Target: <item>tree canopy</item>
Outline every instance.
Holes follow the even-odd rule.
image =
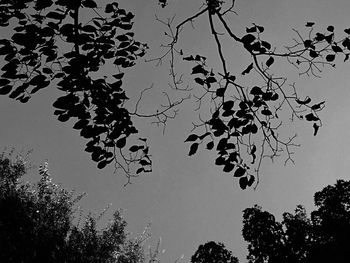
[[[97,225],[99,217],[89,216],[85,218],[78,217],[76,204],[82,198],[83,194],[77,195],[72,191],[68,191],[53,182],[48,170],[47,163],[40,167],[41,180],[34,184],[24,183],[20,180],[27,170],[24,160],[20,158],[13,158],[2,153],[0,158],[0,261],[9,263],[28,262],[70,262],[74,263],[89,262],[130,262],[134,263],[145,262],[146,258],[143,248],[143,242],[146,237],[142,235],[136,238],[130,238],[126,230],[127,224],[119,211],[115,212],[109,225],[101,230]]]
[[[210,241],[202,245],[200,245],[194,255],[192,255],[191,259],[191,263],[238,263],[238,259],[232,255],[232,252],[226,249],[223,243],[211,241]]]
[[[350,231],[350,181],[338,180],[335,185],[328,186],[314,195],[315,210],[311,212],[311,217],[308,216],[304,207],[300,205],[296,208],[294,214],[288,212],[284,213],[282,222],[278,222],[272,214],[257,206],[245,209],[243,217],[243,237],[248,243],[248,247],[249,253],[247,257],[249,262],[283,262],[292,263],[303,262],[307,263],[326,262],[334,262],[339,263],[348,261],[350,256],[348,248],[349,243],[348,238]]]
[[[311,124],[315,136],[322,125],[319,113],[325,106],[325,101],[315,101],[311,98],[299,96],[299,89],[276,70],[275,65],[285,59],[303,75],[319,76],[322,66],[334,67],[337,57],[348,60],[350,53],[350,29],[344,29],[345,36],[336,38],[334,26],[330,25],[325,30],[316,32],[313,22],[306,22],[304,30],[294,30],[294,42],[286,47],[276,46],[264,37],[265,28],[259,24],[242,25],[246,33],[236,33],[229,20],[237,13],[234,0],[205,0],[198,3],[199,10],[177,22],[173,19],[164,20],[156,18],[166,29],[165,35],[170,41],[161,45],[164,52],[157,57],[147,60],[159,62],[170,59],[170,85],[172,89],[187,94],[181,100],[172,100],[167,94],[168,104],[153,114],[145,114],[138,111],[138,106],[146,89],[142,91],[133,111],[125,105],[128,98],[123,79],[125,71],[136,64],[138,59],[146,54],[148,46],[136,40],[133,27],[134,14],[120,7],[118,2],[110,2],[103,8],[93,0],[66,1],[62,0],[48,1],[30,0],[20,1],[0,0],[0,26],[10,28],[13,33],[9,38],[0,40],[0,55],[4,57],[5,65],[1,68],[0,93],[25,104],[37,92],[52,85],[64,93],[53,104],[58,121],[76,120],[73,128],[79,130],[81,137],[88,139],[85,150],[100,169],[113,162],[116,169],[121,169],[128,178],[152,171],[152,164],[147,138],[131,137],[139,133],[133,122],[135,117],[146,118],[156,118],[156,122],[163,124],[176,115],[176,108],[180,107],[186,98],[193,97],[200,113],[199,120],[193,122],[193,129],[185,141],[191,143],[188,155],[193,156],[201,147],[216,152],[215,164],[238,179],[242,189],[258,184],[260,167],[265,158],[274,158],[284,154],[286,162],[292,161],[293,147],[298,146],[293,135],[281,133],[282,127],[290,125],[288,119],[305,121]],[[187,47],[181,44],[183,29],[203,17],[207,17],[207,27],[215,44],[215,50],[220,66],[215,69],[206,54],[187,54]],[[240,72],[232,72],[230,63],[231,51],[224,43],[232,43],[249,56],[249,63],[242,65]],[[104,77],[103,68],[110,65],[116,66],[116,74]],[[181,72],[179,64],[190,63],[191,72]],[[164,8],[171,8],[167,1],[158,0],[159,5]],[[186,73],[192,80],[184,81]]]

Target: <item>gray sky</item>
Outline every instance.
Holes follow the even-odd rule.
[[[242,220],[242,210],[257,203],[276,215],[286,211],[292,211],[297,204],[304,204],[311,210],[313,194],[328,184],[333,184],[337,178],[348,179],[350,139],[348,135],[350,109],[349,65],[339,60],[337,69],[325,69],[320,79],[303,76],[299,78],[293,67],[282,63],[279,70],[300,88],[303,94],[308,95],[318,101],[326,99],[326,107],[321,114],[323,125],[317,136],[313,138],[311,124],[296,122],[285,131],[298,134],[297,142],[303,146],[295,150],[295,165],[283,165],[284,159],[277,159],[275,163],[266,160],[261,169],[261,181],[256,191],[250,189],[243,191],[237,186],[237,182],[214,165],[215,154],[202,150],[192,157],[187,156],[189,144],[183,143],[192,127],[194,105],[188,103],[181,109],[177,118],[169,123],[165,132],[146,121],[137,122],[141,135],[149,138],[154,164],[154,173],[135,179],[132,185],[122,188],[126,178],[114,174],[111,168],[98,170],[88,154],[83,152],[85,140],[72,128],[73,123],[61,123],[54,118],[52,104],[59,93],[52,87],[37,94],[26,104],[21,104],[4,96],[0,96],[0,145],[34,150],[32,161],[38,165],[48,158],[51,172],[55,181],[70,189],[89,193],[80,203],[85,210],[101,211],[109,203],[113,204],[106,218],[116,209],[124,207],[129,229],[134,233],[140,233],[148,223],[152,222],[153,243],[162,236],[162,248],[166,250],[162,262],[172,262],[183,254],[186,260],[195,252],[199,245],[211,240],[221,241],[241,259],[246,255],[245,244],[241,236]],[[350,27],[349,13],[350,1],[346,0],[236,0],[237,15],[232,17],[232,28],[239,33],[254,22],[265,27],[265,38],[278,47],[291,43],[294,36],[292,28],[303,29],[306,21],[314,21],[320,31],[329,25],[334,25],[340,36],[343,29]],[[135,14],[135,29],[137,39],[150,44],[149,58],[159,53],[159,46],[164,40],[163,27],[154,20],[154,13],[163,19],[177,13],[177,22],[199,9],[201,1],[175,0],[165,9],[158,8],[156,0],[122,0],[120,5]],[[160,67],[140,62],[131,71],[126,71],[125,88],[130,96],[137,96],[141,90],[154,84],[154,89],[144,98],[142,110],[148,111],[161,102],[161,91],[167,90],[169,80],[167,62]],[[196,29],[186,28],[181,48],[188,54],[192,52],[213,55],[213,41],[208,38],[204,19],[195,24]],[[232,67],[240,72],[248,62],[240,54],[233,53]],[[112,68],[105,73],[113,73]]]

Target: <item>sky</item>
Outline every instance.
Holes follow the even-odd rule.
[[[241,234],[242,224],[242,210],[257,203],[280,219],[283,212],[293,211],[298,204],[304,204],[310,212],[313,207],[313,194],[329,184],[334,184],[337,179],[349,179],[350,157],[350,138],[348,134],[350,119],[348,114],[350,110],[349,65],[339,61],[335,69],[324,68],[321,78],[298,76],[296,69],[282,62],[276,71],[281,72],[299,87],[302,93],[318,100],[326,99],[326,108],[320,113],[324,124],[315,138],[311,126],[302,122],[296,122],[287,128],[285,132],[298,133],[297,141],[302,146],[295,149],[294,164],[284,165],[284,159],[278,159],[273,163],[267,160],[262,165],[260,183],[257,189],[240,190],[235,179],[214,165],[215,154],[201,150],[194,156],[188,157],[188,144],[183,143],[192,128],[191,122],[196,120],[193,103],[189,102],[180,107],[179,115],[167,124],[165,131],[151,124],[151,120],[135,120],[142,136],[149,138],[154,165],[153,172],[133,180],[133,184],[123,187],[126,180],[122,174],[114,174],[111,167],[99,171],[88,154],[83,151],[85,142],[73,128],[73,122],[61,123],[55,119],[52,104],[60,94],[53,86],[36,95],[25,105],[4,96],[0,96],[0,147],[15,147],[18,151],[34,149],[30,160],[37,165],[47,160],[55,182],[61,183],[63,187],[88,194],[80,203],[84,211],[100,212],[110,203],[110,208],[105,216],[107,220],[114,210],[122,208],[130,230],[134,235],[142,231],[151,222],[152,238],[148,244],[154,244],[160,236],[164,253],[161,257],[162,262],[173,262],[183,255],[185,263],[201,244],[211,240],[223,242],[243,263],[247,250]],[[265,27],[264,37],[278,47],[292,43],[293,33],[292,28],[303,29],[306,21],[314,21],[320,30],[332,24],[340,35],[345,28],[350,27],[348,16],[350,1],[346,0],[236,0],[237,15],[232,16],[231,27],[238,34],[243,34],[246,27],[255,23]],[[160,54],[160,46],[164,41],[164,27],[154,19],[156,14],[163,19],[176,14],[175,21],[180,21],[198,10],[202,1],[172,0],[166,9],[161,9],[155,0],[120,0],[120,5],[135,14],[135,37],[151,46],[147,58],[151,58]],[[166,60],[161,67],[140,60],[134,68],[126,72],[124,84],[130,97],[136,98],[143,88],[155,86],[144,98],[141,109],[150,112],[163,101],[162,92],[168,90],[169,70]],[[194,52],[214,56],[213,41],[208,35],[205,18],[184,30],[181,46],[187,54]],[[233,48],[231,67],[239,73],[248,60]],[[27,180],[36,179],[34,168]],[[114,72],[112,68],[106,70],[106,74]]]

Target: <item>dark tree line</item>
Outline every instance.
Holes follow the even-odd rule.
[[[3,153],[0,157],[0,261],[11,263],[28,263],[41,262],[74,263],[98,262],[103,263],[117,262],[122,263],[139,263],[147,261],[143,248],[143,237],[133,239],[128,236],[126,229],[127,224],[119,211],[115,212],[110,224],[104,230],[98,227],[98,218],[91,215],[84,217],[78,215],[76,204],[84,195],[77,195],[72,191],[68,191],[53,182],[48,172],[47,164],[40,167],[41,180],[34,184],[24,183],[20,180],[27,170],[25,162],[20,158],[14,158]]]
[[[286,60],[302,74],[319,75],[323,66],[334,67],[337,56],[347,61],[350,53],[350,29],[344,29],[345,37],[335,37],[334,26],[328,26],[325,30],[317,31],[313,22],[306,22],[306,30],[294,31],[294,42],[285,48],[275,46],[264,37],[265,27],[256,24],[246,25],[246,34],[238,35],[231,27],[230,19],[237,13],[234,0],[205,0],[198,3],[199,11],[177,23],[174,19],[156,19],[166,27],[165,35],[170,41],[162,45],[164,53],[148,61],[170,60],[171,87],[186,94],[181,100],[173,100],[167,95],[167,104],[154,113],[143,113],[138,111],[138,106],[146,89],[142,90],[133,111],[125,105],[128,98],[122,76],[146,53],[148,45],[138,42],[132,29],[134,14],[122,8],[118,2],[111,2],[103,7],[93,0],[22,0],[0,0],[0,26],[10,28],[12,33],[9,38],[0,39],[0,55],[4,60],[0,82],[0,93],[25,104],[35,93],[54,86],[62,92],[53,105],[59,121],[65,122],[71,119],[75,121],[73,128],[80,131],[80,136],[87,139],[85,151],[91,154],[91,159],[102,169],[111,162],[129,178],[153,171],[147,139],[138,137],[138,130],[133,123],[134,118],[154,118],[157,123],[165,125],[169,118],[173,118],[185,99],[192,95],[200,112],[198,121],[193,121],[193,131],[185,141],[190,143],[189,156],[193,155],[202,147],[216,152],[215,165],[222,167],[223,171],[237,178],[242,189],[258,184],[260,167],[264,159],[284,155],[287,161],[292,161],[293,147],[297,146],[295,135],[280,133],[281,127],[291,124],[286,119],[306,121],[312,124],[314,136],[322,125],[319,113],[325,106],[325,101],[314,101],[309,97],[300,96],[296,85],[289,83],[286,77],[275,73],[274,66],[280,60]],[[181,45],[181,30],[203,18],[207,21],[207,27],[215,44],[214,51],[221,66],[213,69],[205,54],[187,54],[187,47]],[[228,60],[232,50],[223,48],[226,42],[239,46],[243,52],[249,55],[250,61],[238,72],[232,72]],[[176,64],[190,62],[193,68],[188,74],[193,81],[184,79],[185,72],[179,72]],[[103,76],[103,68],[107,65],[113,65],[117,71],[110,76]],[[160,6],[170,8],[167,1],[159,1]],[[82,14],[87,14],[88,20],[84,20]]]
[[[283,220],[279,223],[273,214],[263,211],[261,207],[256,205],[253,207],[245,209],[243,213],[243,228],[242,233],[245,240],[248,244],[248,252],[247,259],[249,263],[324,263],[328,262],[337,263],[342,263],[349,262],[350,254],[349,246],[350,224],[350,181],[338,180],[335,185],[329,185],[314,195],[315,210],[311,212],[311,216],[308,216],[305,209],[302,205],[297,206],[293,214],[288,212],[283,213]],[[205,244],[200,246],[191,259],[191,263],[238,263],[238,259],[232,256],[232,252],[227,250],[222,243],[218,243],[211,241]]]

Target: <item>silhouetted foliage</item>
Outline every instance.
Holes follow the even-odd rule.
[[[88,140],[85,151],[91,153],[92,160],[98,163],[98,168],[103,168],[114,160],[117,168],[122,168],[127,176],[135,176],[129,165],[134,163],[139,165],[138,173],[149,172],[151,168],[147,144],[145,140],[132,148],[130,156],[124,157],[127,139],[138,132],[130,118],[138,112],[131,112],[125,108],[125,103],[128,99],[122,81],[124,74],[123,70],[133,66],[138,58],[144,56],[147,46],[135,40],[132,30],[134,14],[119,7],[117,2],[108,3],[102,11],[94,0],[65,1],[61,0],[51,1],[41,1],[29,0],[23,1],[1,0],[0,6],[1,17],[0,26],[5,27],[15,24],[11,38],[0,40],[0,54],[5,60],[0,81],[0,94],[5,95],[24,103],[28,101],[35,93],[52,85],[56,86],[63,94],[52,104],[56,109],[54,113],[60,121],[65,122],[72,118],[77,119],[73,127],[80,131],[80,135]],[[114,65],[117,73],[107,78],[102,77],[101,69],[105,65]],[[82,12],[90,18],[87,22],[78,15]]]
[[[19,158],[14,160],[4,154],[0,154],[0,261],[9,263],[56,262],[78,263],[87,262],[118,262],[123,263],[127,262],[136,263],[144,262],[145,258],[141,239],[132,239],[128,237],[126,230],[126,222],[118,211],[114,213],[112,222],[105,229],[98,229],[97,224],[98,219],[90,215],[84,221],[80,227],[79,224],[82,218],[75,218],[76,204],[84,195],[74,195],[73,191],[69,192],[52,182],[51,177],[48,172],[47,164],[40,167],[41,180],[35,184],[23,183],[19,180],[26,172],[26,166],[23,160]]]
[[[188,17],[182,18],[177,23],[175,17],[164,20],[157,18],[167,29],[165,35],[171,40],[164,44],[165,51],[162,55],[151,60],[160,63],[166,58],[170,58],[170,69],[173,88],[192,93],[199,110],[199,122],[193,123],[192,138],[196,135],[196,139],[186,141],[191,143],[189,155],[194,155],[198,149],[204,147],[217,153],[215,164],[222,167],[223,171],[231,174],[239,180],[239,185],[243,189],[259,183],[259,172],[262,161],[266,157],[272,159],[285,153],[286,161],[292,161],[293,147],[300,146],[294,142],[296,135],[287,135],[280,132],[286,120],[303,120],[310,123],[313,129],[313,134],[316,136],[322,124],[319,113],[325,106],[325,102],[314,101],[309,97],[304,98],[300,96],[294,83],[288,83],[287,78],[276,71],[278,63],[285,59],[303,75],[309,75],[318,76],[324,66],[335,67],[336,56],[348,61],[350,53],[350,29],[345,29],[345,36],[337,39],[334,32],[334,26],[328,26],[325,30],[317,32],[313,22],[306,22],[304,34],[294,29],[294,43],[286,47],[276,47],[264,37],[265,27],[253,23],[245,28],[246,33],[239,35],[236,31],[237,23],[231,20],[232,16],[237,14],[235,7],[235,0],[207,0],[198,2],[199,11]],[[186,26],[195,25],[201,18],[205,19],[216,47],[209,55],[216,54],[218,59],[208,61],[205,54],[186,54],[187,47],[181,44],[181,34]],[[249,55],[250,61],[238,72],[232,72],[232,46]],[[192,64],[192,69],[188,74],[194,81],[192,85],[185,81],[184,73],[178,64],[183,65],[182,60]],[[212,64],[217,65],[218,61],[220,66],[213,69]]]
[[[204,244],[205,245],[200,245],[195,253],[191,258],[191,263],[238,263],[238,259],[232,255],[232,252],[226,249],[223,243],[211,241]]]
[[[296,263],[302,262],[306,263],[327,262],[332,262],[337,263],[348,262],[350,255],[348,238],[350,233],[350,181],[338,180],[334,186],[327,186],[321,191],[315,194],[314,199],[317,209],[311,213],[311,218],[308,217],[304,207],[300,205],[297,207],[294,214],[288,213],[283,213],[283,222],[277,222],[272,214],[266,211],[262,211],[261,207],[255,206],[244,210],[243,231],[243,237],[248,243],[248,248],[249,252],[247,259],[251,262],[264,262],[273,263],[277,262]]]
[[[263,26],[256,24],[244,26],[246,33],[239,35],[230,26],[230,16],[236,13],[234,0],[207,0],[198,2],[199,11],[175,24],[175,17],[166,21],[155,18],[168,28],[164,35],[171,41],[162,45],[164,52],[160,56],[147,61],[157,61],[159,65],[165,58],[170,58],[171,88],[188,95],[175,102],[166,93],[167,105],[150,115],[138,112],[139,103],[146,88],[142,92],[133,112],[124,105],[128,99],[123,83],[124,70],[135,65],[137,59],[144,56],[148,46],[136,40],[132,30],[134,14],[121,8],[117,2],[108,3],[104,8],[100,8],[95,0],[79,0],[75,1],[57,0],[42,1],[36,0],[15,1],[11,0],[0,0],[0,26],[14,29],[11,38],[0,40],[0,54],[5,60],[0,81],[0,93],[24,103],[35,93],[53,84],[64,93],[53,104],[58,120],[65,122],[73,118],[76,122],[72,128],[80,130],[80,135],[88,140],[85,150],[100,169],[113,162],[116,169],[121,169],[129,179],[152,171],[152,163],[146,138],[137,138],[138,143],[131,145],[130,138],[139,132],[133,123],[133,117],[156,118],[155,123],[165,125],[168,119],[176,117],[177,107],[186,99],[192,96],[201,111],[198,123],[194,122],[191,138],[186,141],[191,143],[188,155],[193,156],[203,147],[216,153],[215,164],[222,167],[223,171],[236,177],[242,190],[258,184],[260,167],[264,158],[274,158],[285,153],[286,161],[292,161],[293,147],[300,146],[294,142],[296,135],[280,133],[286,119],[310,122],[315,137],[322,125],[319,113],[325,106],[325,101],[316,101],[298,94],[295,84],[288,82],[286,77],[275,72],[278,61],[285,60],[300,71],[300,75],[318,75],[324,66],[335,67],[335,61],[340,55],[346,62],[350,55],[350,29],[344,29],[346,36],[336,39],[334,26],[328,26],[325,30],[317,32],[314,22],[306,22],[304,34],[294,29],[296,36],[294,43],[282,49],[265,39]],[[212,68],[205,55],[186,54],[186,47],[180,46],[182,29],[206,15],[220,68]],[[238,72],[232,72],[229,60],[232,53],[225,41],[232,42],[251,58]],[[194,82],[190,85],[176,69],[180,61],[192,64],[192,69],[188,73]],[[115,75],[102,77],[102,67],[113,64],[117,69]],[[162,8],[168,7],[170,2],[165,0],[157,0]],[[83,12],[90,19],[86,21],[79,15]]]

